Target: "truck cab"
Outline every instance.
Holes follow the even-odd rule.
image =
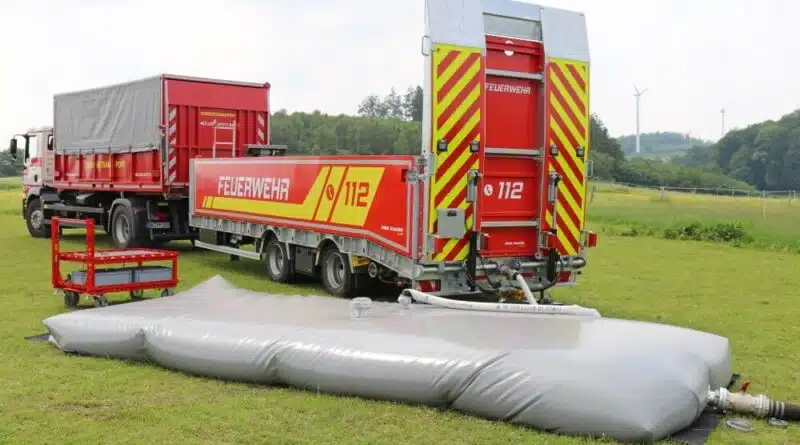
[[[22,214],[26,221],[31,235],[38,237],[47,237],[48,229],[45,223],[39,196],[48,172],[52,170],[53,128],[48,126],[30,128],[26,132],[14,135],[11,139],[9,145],[9,152],[14,160],[18,159],[21,155],[23,165],[22,180],[23,193]]]

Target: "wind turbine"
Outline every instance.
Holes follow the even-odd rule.
[[[636,98],[636,146],[635,151],[638,155],[641,151],[640,138],[640,99],[643,94],[647,91],[647,89],[639,90],[634,84],[634,95]]]

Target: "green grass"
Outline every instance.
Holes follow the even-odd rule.
[[[6,191],[19,189],[21,184],[21,177],[0,177],[0,191]]]
[[[410,406],[219,381],[189,376],[149,365],[63,354],[51,345],[26,341],[23,337],[43,333],[42,319],[65,311],[61,296],[54,295],[49,283],[49,241],[30,239],[18,214],[20,191],[0,192],[0,244],[5,252],[0,261],[0,295],[4,304],[0,318],[0,444],[168,443],[193,444],[269,443],[274,444],[490,444],[588,444],[596,441],[551,435],[455,413]],[[781,400],[800,401],[800,378],[797,273],[800,268],[800,255],[694,242],[604,236],[598,248],[590,252],[588,268],[580,287],[557,293],[560,299],[596,307],[606,316],[656,321],[705,330],[729,337],[734,348],[734,369],[753,382],[752,390]],[[262,277],[260,266],[248,260],[230,264],[224,255],[185,249],[181,257],[180,288],[185,289],[217,273],[245,288],[277,292],[322,292],[318,287],[292,288],[275,285]],[[720,427],[713,435],[710,444],[800,444],[800,429],[793,425],[787,430],[772,428],[762,421],[754,421],[757,429],[748,435]],[[624,201],[622,195],[614,206],[644,217],[657,205],[645,200]],[[65,246],[79,248],[77,235],[66,235]],[[610,382],[624,391],[624,382]]]
[[[770,198],[717,196],[674,192],[667,191],[662,198],[661,191],[621,187],[603,183],[590,185],[589,196],[591,200],[588,219],[591,225],[608,233],[617,234],[633,231],[660,237],[667,228],[696,222],[705,225],[710,225],[728,222],[739,222],[750,237],[750,241],[742,244],[752,247],[771,250],[800,252],[800,199],[790,202],[788,194]],[[593,185],[597,189],[592,193]]]

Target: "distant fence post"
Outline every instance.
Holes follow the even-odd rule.
[[[762,220],[765,220],[766,218],[766,190],[762,190]]]

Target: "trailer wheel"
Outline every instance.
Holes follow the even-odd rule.
[[[325,289],[334,296],[342,298],[352,298],[356,291],[355,282],[355,278],[346,255],[340,252],[337,247],[331,245],[323,250],[322,265],[322,278]]]
[[[291,277],[291,262],[284,243],[280,242],[277,238],[273,237],[268,241],[265,249],[266,253],[266,272],[268,277],[273,281],[279,283],[286,283],[290,281]]]
[[[25,218],[28,231],[31,236],[35,238],[50,238],[50,233],[49,226],[45,222],[44,210],[42,201],[37,198],[31,198],[28,202],[26,206]]]

